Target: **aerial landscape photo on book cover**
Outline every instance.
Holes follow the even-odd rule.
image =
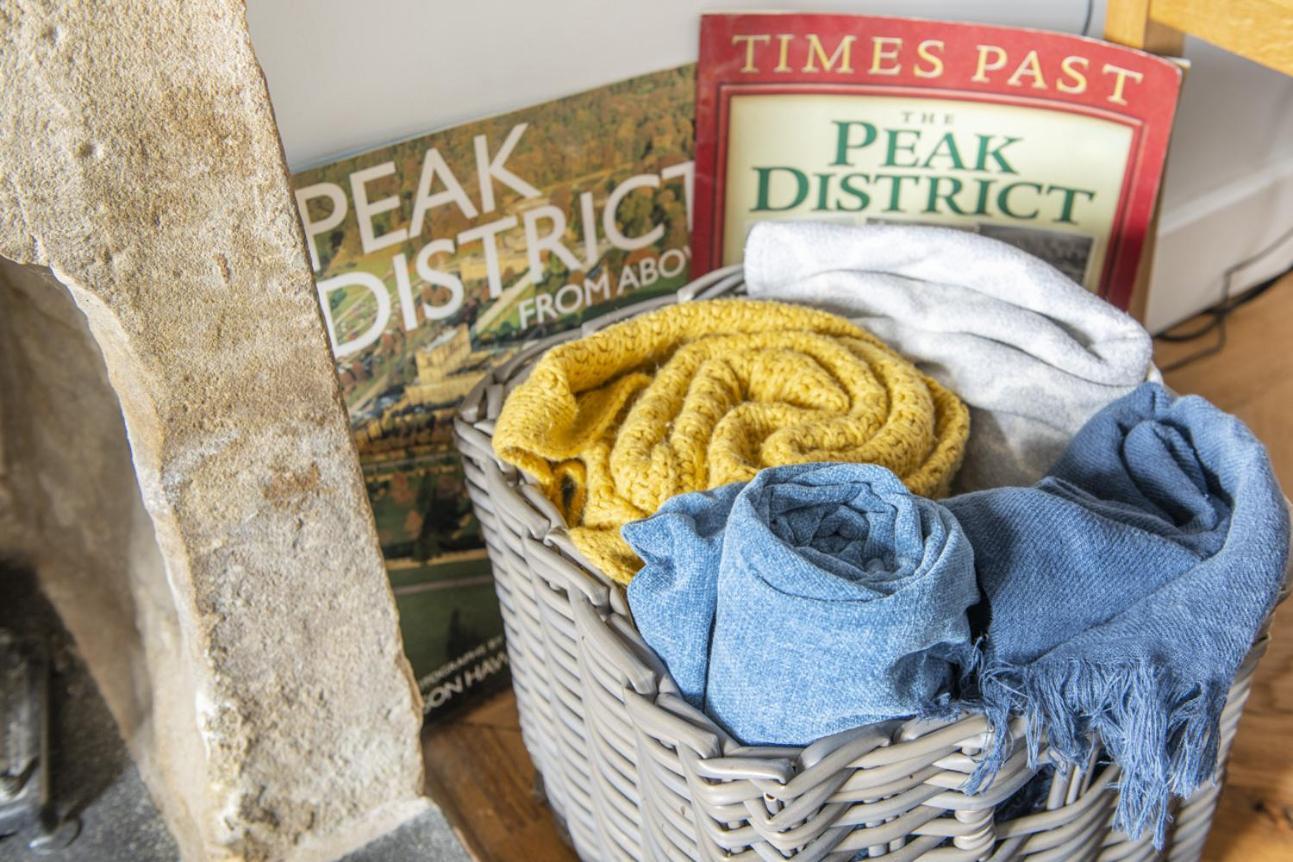
[[[1094,39],[1018,28],[870,16],[789,14],[717,14],[703,16],[698,69],[694,273],[740,261],[746,233],[755,220],[793,219],[923,223],[971,230],[1008,242],[1047,260],[1077,282],[1122,307],[1127,307],[1156,200],[1182,72],[1169,60]]]
[[[300,172],[293,181],[336,365],[400,613],[406,645],[430,715],[489,678],[503,678],[502,625],[479,529],[465,493],[461,462],[452,444],[452,418],[458,405],[494,362],[505,360],[522,342],[562,331],[621,306],[677,289],[688,280],[692,174],[694,71],[690,66],[650,74],[401,142]]]

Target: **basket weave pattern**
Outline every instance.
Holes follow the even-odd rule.
[[[637,862],[641,860],[885,860],[1062,862],[1167,859],[1177,862],[1200,859],[1220,785],[1205,787],[1179,807],[1166,853],[1155,853],[1149,834],[1136,841],[1111,828],[1119,769],[1096,758],[1084,768],[1056,774],[1038,792],[1039,805],[1002,806],[1034,776],[1019,745],[990,787],[972,797],[959,792],[987,736],[987,721],[977,714],[951,722],[889,722],[851,730],[800,748],[740,746],[702,713],[688,705],[632,624],[623,590],[590,568],[575,549],[558,512],[527,478],[493,457],[492,428],[506,395],[546,348],[667,303],[707,299],[741,291],[739,269],[713,273],[674,294],[601,318],[580,330],[529,346],[492,372],[466,399],[454,426],[473,504],[482,526],[501,604],[523,737],[556,814],[562,819],[581,858],[590,862]],[[1263,634],[1239,671],[1222,718],[1221,765],[1226,757],[1266,639]]]

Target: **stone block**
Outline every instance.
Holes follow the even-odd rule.
[[[186,860],[332,860],[423,810],[419,699],[401,644],[395,612],[334,372],[267,94],[237,0],[121,0],[82,2],[0,0],[0,355],[0,551],[28,559],[73,634]]]

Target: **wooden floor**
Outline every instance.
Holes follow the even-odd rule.
[[[425,750],[430,789],[477,860],[488,862],[575,862],[575,854],[562,842],[552,817],[534,789],[534,772],[521,740],[513,697],[509,691],[426,733]],[[1261,665],[1231,757],[1230,769],[1205,859],[1209,862],[1284,862],[1293,861],[1293,604],[1276,616],[1271,647]],[[1293,494],[1293,277],[1237,311],[1231,319],[1229,344],[1221,353],[1168,375],[1168,383],[1179,392],[1201,394],[1242,418],[1267,445],[1284,487]],[[1200,345],[1160,345],[1158,360],[1162,366]]]

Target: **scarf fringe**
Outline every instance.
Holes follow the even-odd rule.
[[[1012,748],[1008,720],[1012,713],[1026,716],[1026,741],[1030,768],[1038,769],[1043,742],[1047,743],[1061,771],[1088,764],[1096,738],[1122,770],[1114,827],[1135,838],[1153,824],[1155,849],[1165,847],[1172,797],[1188,797],[1206,781],[1215,780],[1220,740],[1220,717],[1228,695],[1225,681],[1187,682],[1165,669],[1144,662],[1112,666],[1077,660],[1019,667],[995,663],[988,659],[978,678],[978,703],[994,729],[982,762],[966,783],[965,792],[975,794],[996,776]]]

